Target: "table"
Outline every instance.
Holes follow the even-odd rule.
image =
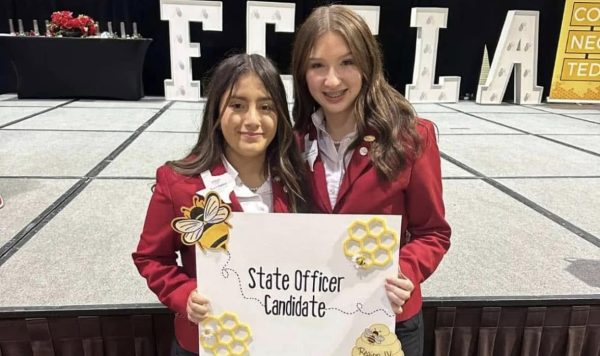
[[[0,48],[3,48],[12,63],[17,75],[17,92],[19,98],[84,98],[138,100],[143,96],[143,82],[142,75],[146,51],[152,39],[122,39],[8,36],[0,36]]]

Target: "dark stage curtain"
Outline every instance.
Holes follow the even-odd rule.
[[[577,305],[573,306],[503,307],[425,307],[423,312],[425,327],[425,347],[424,356],[598,356],[600,352],[600,305]],[[165,309],[154,312],[129,315],[67,316],[38,316],[3,318],[0,313],[0,356],[146,356],[167,356],[173,335],[171,314]]]
[[[403,93],[406,84],[412,82],[416,29],[410,27],[410,8],[415,7],[441,7],[449,9],[447,29],[440,29],[436,76],[461,76],[461,98],[467,93],[476,93],[484,45],[487,44],[491,61],[508,10],[540,10],[538,74],[538,84],[544,87],[544,97],[548,96],[565,0],[499,0],[491,1],[469,0],[415,0],[411,1],[385,0],[336,1],[352,5],[377,5],[381,7],[379,39],[382,45],[387,74],[391,83]],[[89,15],[101,23],[101,28],[106,30],[106,21],[113,21],[113,29],[118,30],[118,22],[125,21],[130,34],[132,21],[137,22],[139,31],[145,36],[154,40],[148,51],[144,71],[144,85],[146,95],[164,95],[163,81],[170,77],[168,24],[160,20],[159,0],[0,0],[0,32],[8,32],[7,18],[22,18],[28,30],[32,28],[31,21],[36,18],[41,24],[56,10],[68,10]],[[202,57],[192,59],[194,80],[201,80],[207,75],[207,71],[228,54],[245,51],[245,23],[246,1],[224,0],[223,5],[223,32],[203,32],[201,23],[192,23],[190,29],[192,42],[200,42]],[[293,34],[274,32],[274,26],[267,25],[267,55],[277,62],[282,73],[289,73],[291,44],[293,40]],[[0,51],[0,92],[14,92],[16,87],[14,75],[7,58]],[[296,1],[296,26],[300,25],[314,7],[326,1]],[[513,97],[512,80],[506,93],[507,100]]]
[[[444,356],[594,356],[600,355],[600,305],[581,306],[499,307],[441,307],[424,309],[424,317],[426,334],[425,355]]]
[[[146,315],[78,316],[0,319],[0,356],[128,356],[132,355],[143,356],[151,356],[168,355],[173,337],[172,315],[166,314]]]

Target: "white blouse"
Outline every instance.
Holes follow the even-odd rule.
[[[317,142],[320,155],[324,165],[326,177],[327,190],[332,209],[335,205],[340,186],[347,167],[352,156],[353,150],[346,152],[347,148],[353,141],[357,135],[356,129],[344,137],[339,143],[339,147],[336,149],[334,141],[326,130],[325,123],[325,119],[322,110],[318,110],[310,116],[317,130]]]
[[[273,195],[270,175],[264,183],[260,186],[256,192],[252,192],[242,181],[236,169],[227,160],[224,156],[222,158],[226,171],[235,181],[235,185],[233,189],[234,193],[238,199],[244,212],[249,213],[267,213],[273,211]]]

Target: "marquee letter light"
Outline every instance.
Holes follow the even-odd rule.
[[[378,35],[379,26],[380,10],[380,6],[355,5],[343,5],[343,6],[352,10],[362,17],[367,24],[369,28],[373,35]]]
[[[452,76],[440,77],[440,84],[434,84],[438,41],[439,28],[446,28],[447,24],[448,8],[412,8],[410,27],[417,27],[417,39],[416,43],[414,68],[413,73],[413,84],[406,84],[405,96],[411,103],[442,103],[457,102],[459,98],[460,81],[462,77],[456,76]]]
[[[293,33],[295,22],[295,3],[289,3],[271,2],[247,1],[246,42],[246,52],[250,54],[254,53],[266,56],[266,23],[275,24],[275,32],[286,32]],[[284,85],[288,102],[293,102],[293,79],[292,75],[280,75]]]
[[[169,100],[200,101],[200,81],[192,81],[191,57],[200,57],[200,43],[190,43],[189,22],[202,22],[204,31],[222,31],[222,1],[170,0],[160,0],[160,5],[161,20],[169,22],[171,72],[172,79],[164,80],[165,98]]]
[[[508,12],[494,56],[488,77],[484,85],[479,85],[477,90],[476,103],[481,104],[501,104],[514,66],[515,71],[514,80],[515,89],[514,96],[514,102],[518,104],[540,104],[542,96],[543,87],[537,85],[538,33],[539,11],[529,11],[513,10]]]

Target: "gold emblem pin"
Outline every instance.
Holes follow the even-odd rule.
[[[367,135],[362,139],[366,142],[374,142],[376,140],[375,136],[371,135]]]

